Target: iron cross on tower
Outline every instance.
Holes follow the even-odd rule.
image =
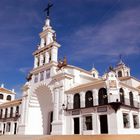
[[[54,5],[50,3],[50,0],[47,6],[44,10],[44,12],[48,13],[47,14],[47,17],[49,17],[50,13],[50,8]]]

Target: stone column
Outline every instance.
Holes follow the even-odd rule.
[[[58,53],[57,55],[58,51],[58,48],[54,46],[53,45],[51,52],[51,60],[55,62],[57,62],[57,61]]]
[[[49,63],[49,52],[46,52],[45,55],[45,62],[46,64]]]
[[[34,60],[34,68],[36,68],[37,67],[38,59],[35,55]]]
[[[80,131],[80,134],[83,134],[83,116],[80,116],[79,119],[79,123],[80,129],[79,127]]]
[[[69,97],[69,105],[70,109],[73,109],[74,107],[74,95],[72,93]]]
[[[53,36],[51,32],[48,32],[46,38],[46,45],[48,45],[53,42],[52,36]]]
[[[80,102],[81,108],[84,108],[85,106],[85,92],[80,92]]]
[[[130,128],[133,129],[134,129],[133,119],[133,115],[132,112],[129,112],[129,118]]]
[[[29,90],[28,87],[25,87],[23,90],[23,95],[21,109],[21,117],[18,128],[18,134],[25,135],[26,127],[27,129],[28,115],[28,110],[29,106],[28,108],[29,103],[29,99],[28,94]],[[15,109],[14,107],[14,111],[15,113]]]
[[[58,119],[61,120],[62,120],[63,110],[62,112],[63,108],[62,110],[62,105],[64,102],[64,91],[63,86],[61,89],[60,87],[59,94],[59,115]],[[67,104],[66,102],[65,106]]]
[[[93,91],[93,104],[94,106],[98,105],[98,89],[93,89],[92,93]]]
[[[44,38],[41,38],[41,40],[40,47],[43,48],[44,46],[45,41]]]
[[[53,115],[53,121],[57,121],[58,120],[59,106],[59,102],[58,104],[59,98],[59,91],[60,90],[56,89],[54,91],[54,107],[53,112],[54,110]]]
[[[43,64],[43,55],[41,53],[40,58],[40,66],[44,65]]]

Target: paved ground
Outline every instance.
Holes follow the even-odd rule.
[[[0,140],[140,140],[140,135],[100,135],[84,136],[80,135],[68,136],[47,136],[43,135],[45,136],[0,136]]]
[[[50,137],[48,136],[0,136],[0,140],[36,140],[45,139],[43,138],[45,137],[46,140],[48,138],[46,137]]]

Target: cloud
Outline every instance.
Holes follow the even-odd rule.
[[[31,69],[31,67],[22,67],[24,68],[20,68],[19,71],[24,74],[27,74]]]
[[[80,27],[75,33],[70,36],[69,40],[70,40],[74,50],[72,54],[73,55],[72,59],[75,60],[83,60],[96,57],[97,56],[103,56],[103,61],[106,59],[118,56],[120,54],[129,56],[132,55],[140,55],[140,46],[139,48],[140,42],[140,18],[139,14],[140,12],[140,8],[138,7],[134,9],[126,9],[122,11],[120,11],[113,17],[108,20],[102,24],[97,26],[94,26],[88,25]]]

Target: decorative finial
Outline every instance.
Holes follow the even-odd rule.
[[[59,60],[58,65],[57,66],[59,71],[61,68],[62,68],[67,66],[68,64],[67,65],[67,60],[66,55],[63,60]]]
[[[47,6],[44,10],[44,12],[48,13],[47,14],[47,18],[49,18],[50,12],[50,8],[54,5],[52,4],[51,4],[50,0],[49,1]]]
[[[119,57],[119,63],[116,65],[123,65],[124,64],[122,58],[122,54],[120,54]]]
[[[94,62],[92,68],[95,68]]]
[[[95,70],[95,64],[93,63],[92,67],[92,71]]]
[[[15,93],[15,89],[12,89],[12,92]]]
[[[109,66],[109,71],[114,71],[114,68],[111,66]]]
[[[4,88],[4,84],[2,82],[1,87],[2,88]]]

